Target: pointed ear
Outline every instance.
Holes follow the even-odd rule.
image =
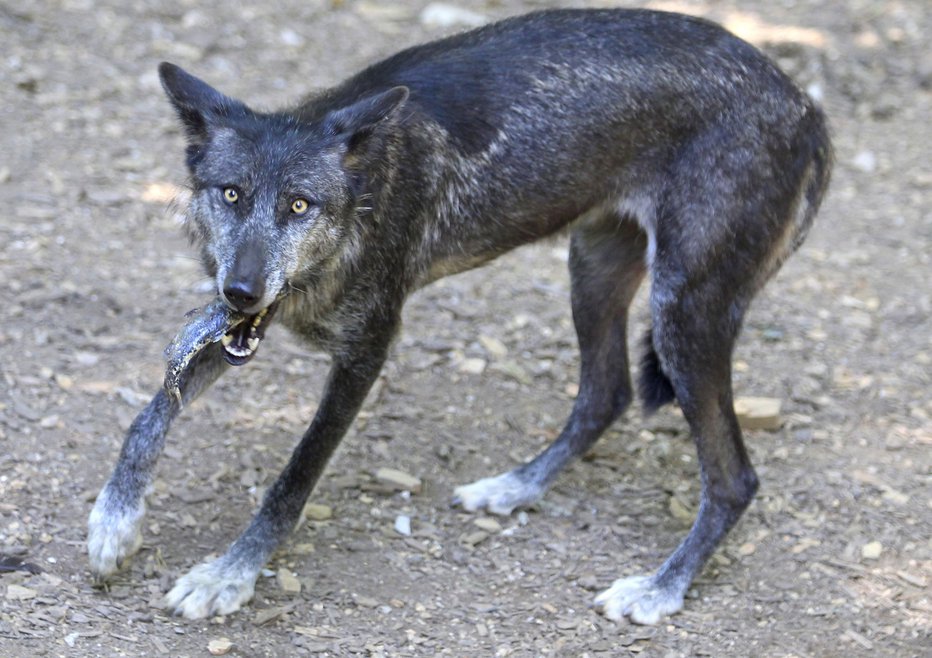
[[[396,86],[384,92],[367,97],[349,106],[330,112],[324,119],[323,125],[326,132],[334,136],[343,136],[347,141],[349,147],[352,151],[367,138],[378,126],[382,122],[394,114],[405,102],[410,94],[406,86]]]
[[[224,95],[203,81],[171,63],[162,62],[158,69],[163,89],[174,107],[192,143],[201,143],[205,141],[209,127],[213,119],[244,113],[247,107],[241,102]]]

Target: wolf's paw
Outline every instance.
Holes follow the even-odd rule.
[[[683,605],[683,593],[671,587],[664,588],[657,586],[653,576],[635,576],[616,580],[610,588],[597,596],[594,601],[595,606],[607,617],[614,621],[619,621],[626,615],[635,623],[647,625],[657,624],[662,617],[679,611]]]
[[[189,619],[199,619],[217,615],[225,615],[236,611],[253,597],[256,578],[259,574],[255,571],[228,565],[222,557],[214,561],[197,566],[178,580],[164,600],[164,608],[171,609],[174,614],[183,616]]]
[[[453,503],[461,506],[468,511],[476,511],[484,508],[492,513],[500,515],[509,515],[515,508],[530,505],[540,499],[544,492],[544,488],[539,485],[527,482],[512,471],[494,477],[484,478],[470,484],[457,487],[454,491]]]
[[[88,520],[88,537],[87,548],[90,565],[96,580],[103,581],[121,568],[125,560],[137,552],[142,544],[141,526],[145,511],[145,503],[141,498],[135,505],[122,503],[118,501],[109,486],[105,486],[98,496]]]

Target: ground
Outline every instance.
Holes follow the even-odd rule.
[[[42,569],[0,574],[0,652],[3,656],[208,655],[208,643],[227,638],[234,656],[349,655],[396,656],[725,656],[928,655],[932,630],[932,544],[930,363],[932,356],[930,105],[932,13],[926,0],[659,2],[654,6],[707,15],[761,46],[826,106],[839,155],[832,188],[809,239],[754,304],[735,356],[736,394],[780,399],[781,429],[746,433],[763,486],[755,502],[692,587],[685,610],[652,628],[608,621],[590,607],[594,595],[617,578],[655,568],[687,530],[699,494],[696,462],[683,420],[671,409],[644,420],[636,407],[620,420],[586,459],[568,469],[538,508],[494,521],[449,507],[452,488],[529,458],[556,435],[576,393],[577,352],[569,313],[565,241],[523,249],[486,268],[440,282],[418,294],[407,307],[405,329],[379,384],[311,499],[319,507],[268,565],[251,606],[229,617],[193,622],[168,616],[158,603],[174,579],[236,536],[313,413],[328,363],[274,328],[255,359],[186,411],[172,431],[149,504],[143,550],[106,592],[93,587],[84,552],[86,517],[132,418],[162,381],[162,349],[190,310],[211,296],[168,202],[183,179],[183,138],[157,84],[156,64],[170,59],[258,107],[274,107],[338,80],[381,55],[453,30],[420,17],[427,0],[397,3],[308,0],[227,3],[213,10],[191,0],[64,0],[0,5],[0,117],[0,282],[7,319],[0,328],[0,560],[21,559]],[[557,3],[490,0],[457,4],[490,20]],[[373,475],[386,466],[421,478],[420,492],[398,492]],[[635,336],[644,328],[643,297],[633,322]]]

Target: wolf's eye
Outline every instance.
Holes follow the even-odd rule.
[[[298,198],[293,201],[291,205],[291,212],[296,215],[303,215],[309,210],[310,206],[310,202],[302,198]]]
[[[232,205],[236,203],[239,199],[239,193],[235,188],[231,187],[227,187],[223,189],[223,199],[228,205]]]

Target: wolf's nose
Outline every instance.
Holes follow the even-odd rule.
[[[252,284],[248,282],[228,279],[225,283],[223,293],[228,303],[240,311],[244,311],[256,305],[261,299],[264,293],[261,284]]]

